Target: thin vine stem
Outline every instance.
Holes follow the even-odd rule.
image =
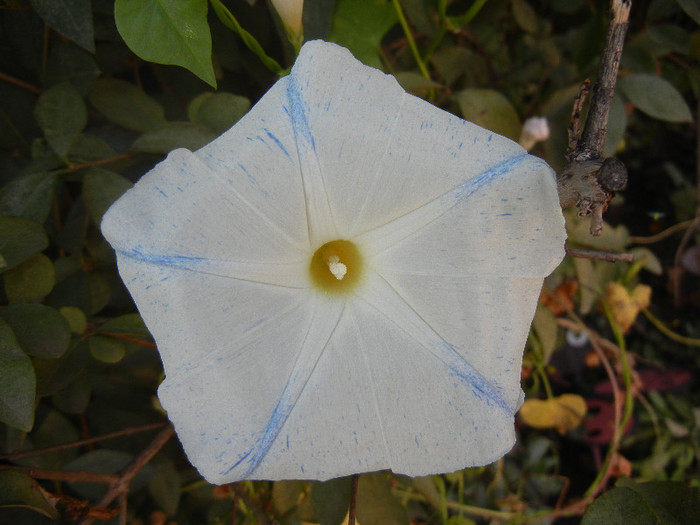
[[[419,52],[407,21],[405,17],[399,0],[392,0],[396,12],[410,48],[415,60],[422,75],[422,76],[428,80],[432,80],[427,68]]]
[[[620,327],[614,318],[610,307],[606,301],[602,301],[603,310],[613,333],[620,354],[619,357],[623,382],[625,387],[624,394],[624,405],[622,417],[614,432],[614,436],[598,475],[587,491],[584,494],[584,498],[594,495],[598,490],[599,486],[607,475],[609,465],[617,451],[617,446],[632,415],[634,404],[634,396],[632,390],[632,381],[631,372],[627,358],[626,345],[623,333]]]
[[[642,312],[656,328],[670,339],[677,342],[690,346],[696,346],[700,347],[700,339],[683,336],[672,331],[660,320],[656,317],[645,307]]]

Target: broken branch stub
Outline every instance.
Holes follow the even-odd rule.
[[[616,158],[604,158],[604,146],[609,115],[631,8],[631,0],[612,0],[610,22],[599,70],[598,79],[593,88],[593,93],[585,126],[579,140],[579,120],[585,98],[588,93],[589,81],[584,82],[579,93],[574,102],[569,133],[569,144],[566,156],[568,163],[557,179],[560,202],[563,209],[573,206],[578,207],[580,217],[592,216],[590,231],[595,237],[602,231],[603,214],[616,191],[624,190],[627,180],[627,172],[623,163]]]

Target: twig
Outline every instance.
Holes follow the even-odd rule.
[[[359,481],[359,474],[354,474],[352,477],[349,507],[348,516],[348,525],[355,525],[356,521],[356,510],[357,496]]]
[[[577,138],[581,109],[588,90],[588,83],[584,82],[573,106],[567,153],[567,165],[557,178],[559,196],[562,209],[577,205],[580,217],[592,216],[590,231],[595,237],[602,231],[603,221],[603,214],[615,193],[625,187],[627,180],[627,173],[624,164],[615,158],[604,158],[604,146],[610,107],[614,92],[620,60],[628,25],[628,19],[632,0],[611,0],[611,17],[598,75],[597,81],[594,87],[587,119],[581,138]]]
[[[609,262],[633,262],[635,259],[635,255],[630,253],[619,253],[589,250],[585,250],[567,247],[566,248],[566,255],[571,257],[603,260]]]
[[[609,114],[614,92],[623,48],[628,26],[628,22],[631,6],[631,0],[611,0],[611,19],[606,38],[606,42],[601,61],[597,80],[594,86],[589,110],[584,130],[575,155],[590,158],[594,155],[598,158],[602,158],[605,142]]]
[[[115,481],[111,483],[108,492],[100,501],[97,506],[100,507],[106,507],[117,498],[125,498],[128,493],[129,487],[134,478],[165,444],[173,434],[173,427],[170,425],[160,431],[146,449],[129,464],[122,472]],[[81,522],[81,525],[90,525],[94,522],[94,518],[89,517]],[[119,501],[123,511],[126,503],[124,499]],[[122,514],[125,520],[125,511]]]
[[[98,335],[101,335],[118,339],[148,348],[158,348],[154,342],[145,340],[125,334],[121,333],[113,332],[94,332]]]
[[[680,266],[680,261],[683,254],[694,233],[700,226],[700,120],[698,120],[696,127],[697,142],[696,145],[696,176],[697,180],[696,187],[696,213],[690,228],[686,231],[676,251],[674,259],[674,268],[677,270]],[[673,286],[674,304],[677,309],[681,304],[681,272],[675,271],[673,279]],[[700,117],[700,101],[697,107],[698,114]]]
[[[69,171],[76,171],[85,168],[89,167],[102,165],[128,159],[134,156],[136,154],[132,152],[129,152],[107,158],[83,163],[79,164],[75,164],[69,165],[66,169]]]
[[[13,461],[26,457],[49,453],[82,446],[127,435],[161,428],[168,423],[156,423],[154,424],[146,425],[139,427],[132,427],[101,436],[90,438],[45,448],[24,451],[20,451],[0,456],[0,460]]]
[[[43,90],[39,88],[28,83],[11,76],[4,73],[0,72],[0,80],[1,80],[7,83],[12,84],[31,92],[37,94],[41,94]]]
[[[40,469],[11,465],[0,465],[0,470],[13,470],[22,471],[34,479],[38,479],[69,482],[111,483],[115,482],[119,476],[115,474],[80,471],[50,470],[52,469]]]
[[[652,244],[660,241],[670,236],[675,233],[691,227],[696,223],[695,219],[690,219],[671,226],[664,230],[656,234],[649,236],[630,236],[628,240],[632,244]]]
[[[590,80],[587,79],[580,85],[578,94],[574,100],[570,122],[568,129],[568,144],[566,156],[568,162],[572,160],[579,143],[579,137],[581,136],[580,123],[584,103],[590,91]]]
[[[640,310],[656,328],[670,339],[689,346],[700,346],[700,339],[683,336],[674,332],[664,325],[664,323],[657,318],[646,308]]]

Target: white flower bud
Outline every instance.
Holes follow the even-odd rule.
[[[303,0],[270,0],[281,19],[291,43],[298,49],[303,41],[302,15],[303,11]]]
[[[532,149],[537,142],[548,140],[550,133],[547,118],[545,117],[529,117],[523,124],[521,135],[519,142],[522,147],[529,151]]]

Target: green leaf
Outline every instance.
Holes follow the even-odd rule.
[[[247,113],[251,106],[250,99],[230,93],[219,92],[217,93],[205,93],[192,100],[188,106],[188,117],[194,123],[203,125],[211,129],[214,133],[218,135],[223,133],[231,127],[242,117]]]
[[[391,27],[397,23],[398,19],[396,12],[390,1],[382,0],[337,0],[336,10],[329,40],[347,47],[357,59],[368,65],[378,68],[383,67],[380,58],[380,41]]]
[[[76,46],[69,42],[64,42],[59,39],[52,39],[48,59],[43,76],[45,85],[49,86],[68,81],[84,96],[88,94],[94,83],[102,73],[96,62],[94,55],[80,47]]]
[[[90,401],[92,389],[88,375],[82,374],[77,377],[75,381],[71,382],[67,387],[58,391],[52,396],[52,400],[55,406],[63,412],[67,414],[72,414],[76,415],[84,413],[87,408]]]
[[[150,481],[148,487],[150,493],[154,500],[169,516],[173,516],[177,513],[182,489],[182,483],[179,473],[171,461],[160,463],[156,468],[156,473]]]
[[[27,219],[16,217],[0,217],[0,253],[6,264],[0,268],[0,272],[14,267],[48,246],[48,238],[42,226],[35,222]]]
[[[68,386],[81,372],[88,365],[94,363],[94,359],[90,355],[87,341],[83,341],[72,347],[61,357],[57,359],[34,359],[34,365],[37,381],[37,397],[43,397],[52,395]]]
[[[12,329],[23,351],[31,356],[43,358],[57,358],[64,354],[70,343],[71,337],[69,324],[64,317],[58,310],[42,304],[16,304],[7,307],[0,311],[0,315]]]
[[[454,45],[443,45],[432,55],[431,60],[436,70],[447,86],[451,85],[460,77],[464,74],[465,82],[471,85],[485,85],[488,81],[488,70],[486,62],[482,56],[468,49]]]
[[[12,181],[0,190],[0,215],[22,217],[42,224],[49,215],[52,203],[53,192],[56,181],[56,175],[49,173],[42,172],[26,175]]]
[[[28,302],[40,300],[50,293],[54,286],[55,282],[55,273],[52,261],[45,255],[41,253],[37,253],[30,258],[19,265],[3,274],[6,295],[11,303]]]
[[[613,156],[622,142],[624,137],[627,126],[627,115],[625,110],[624,103],[619,95],[615,94],[612,100],[610,110],[604,152],[605,156]]]
[[[533,321],[533,327],[542,348],[543,358],[544,362],[548,363],[556,347],[558,332],[558,326],[556,317],[549,308],[545,307],[539,303]]]
[[[32,0],[31,3],[33,8],[46,24],[59,33],[91,53],[95,52],[93,21],[91,3],[84,0]]]
[[[603,523],[607,525],[626,525],[632,523],[636,525],[682,525],[695,522],[700,514],[700,493],[694,488],[688,487],[685,483],[669,481],[638,483],[623,478],[618,483],[616,487],[596,499],[587,509],[582,520],[582,525],[595,525]]]
[[[106,142],[102,139],[93,135],[83,133],[79,135],[73,143],[68,153],[68,157],[75,163],[82,163],[105,159],[116,156],[117,152]]]
[[[23,472],[12,470],[4,470],[0,472],[0,508],[22,507],[33,510],[49,518],[57,519],[61,516],[54,505],[49,501],[45,492],[36,481],[27,474]]]
[[[39,96],[34,112],[37,122],[44,132],[46,140],[56,154],[64,159],[72,145],[87,123],[87,109],[81,95],[72,84],[65,82],[50,88]]]
[[[483,127],[514,140],[518,140],[521,129],[520,120],[515,110],[506,97],[494,90],[488,89],[467,89],[455,94],[463,118]]]
[[[59,311],[66,320],[72,333],[80,335],[84,333],[87,328],[87,319],[84,312],[80,308],[71,306],[60,307]]]
[[[692,122],[692,114],[686,102],[676,88],[663,78],[648,74],[633,74],[621,78],[618,82],[618,88],[630,102],[640,110],[653,118],[669,122]]]
[[[116,333],[130,335],[137,337],[147,338],[151,338],[150,333],[146,327],[140,315],[136,313],[132,314],[127,314],[110,320],[99,327],[98,332],[101,333]]]
[[[661,276],[663,273],[663,266],[661,262],[653,252],[647,248],[641,247],[636,247],[628,251],[635,255],[635,264],[640,264],[645,269],[653,274]]]
[[[349,508],[352,477],[341,477],[322,482],[313,481],[311,485],[311,500],[316,520],[324,525],[340,525],[344,520]]]
[[[567,219],[567,227],[568,239],[572,244],[590,247],[594,249],[612,251],[623,251],[629,243],[629,230],[622,224],[615,227],[605,224],[601,234],[595,238],[590,233],[590,220],[582,220],[574,214],[564,214]]]
[[[440,84],[432,80],[427,79],[422,75],[415,72],[408,71],[406,72],[399,72],[394,74],[396,79],[403,89],[413,94],[419,95],[423,93],[427,93],[429,89],[438,88],[442,87]]]
[[[311,521],[313,518],[313,510],[310,500],[307,496],[308,488],[308,482],[301,480],[283,480],[274,482],[272,493],[272,502],[275,509],[280,515],[284,515],[288,518],[303,521]]]
[[[134,141],[131,149],[135,151],[139,151],[147,153],[154,153],[165,154],[177,148],[185,148],[193,151],[202,147],[215,139],[217,135],[206,127],[197,124],[186,122],[171,122],[162,126],[157,129],[146,132]]]
[[[200,0],[181,0],[177,2],[164,2],[160,0],[115,0],[115,20],[119,32],[130,49],[142,59],[153,62],[184,67],[215,88],[216,82],[212,61],[212,46],[210,30],[207,20],[207,2]]]
[[[87,172],[84,178],[83,189],[83,200],[88,211],[96,224],[100,225],[102,217],[109,207],[122,195],[134,185],[129,180],[114,172],[99,168],[91,168]]]
[[[72,471],[78,471],[112,473],[116,473],[124,469],[135,458],[132,454],[116,450],[101,449],[88,452],[74,461],[65,466],[63,470]],[[83,482],[76,482],[69,485],[82,497],[93,500],[99,500],[108,488],[103,484]],[[152,466],[147,465],[136,475],[129,489],[135,491],[145,485],[153,474],[154,470]]]
[[[111,364],[119,362],[124,356],[126,352],[126,349],[123,343],[117,339],[100,335],[96,335],[89,338],[88,340],[90,351],[94,358],[105,363]]]
[[[530,4],[529,4],[524,0],[512,0],[512,7],[514,19],[520,28],[530,33],[535,33],[539,32],[540,26],[540,18]]]
[[[381,472],[362,474],[359,479],[357,499],[357,520],[363,525],[409,525],[409,520],[407,510],[396,497],[392,494],[389,480],[385,474]]]
[[[0,320],[0,420],[8,425],[27,432],[32,429],[34,420],[34,408],[36,381],[33,367],[30,359],[21,349],[15,335],[8,324],[4,320]]]
[[[685,13],[696,21],[696,23],[700,24],[700,1],[696,0],[677,0],[678,5],[682,8]]]
[[[80,440],[80,434],[69,418],[57,410],[53,409],[43,410],[41,419],[37,418],[37,422],[31,434],[31,443],[35,449],[48,448]],[[35,468],[60,469],[64,464],[77,458],[80,450],[78,446],[77,447],[59,448],[53,451],[46,451],[41,454],[33,455],[18,460],[21,465]]]
[[[141,132],[157,128],[166,122],[164,108],[153,99],[131,83],[116,79],[104,78],[97,81],[89,95],[89,99],[92,105],[110,121],[128,129]]]
[[[578,258],[573,258],[573,261],[579,283],[580,303],[579,309],[581,314],[588,314],[591,310],[598,298],[597,291],[600,281],[596,272],[594,264],[590,259]]]

